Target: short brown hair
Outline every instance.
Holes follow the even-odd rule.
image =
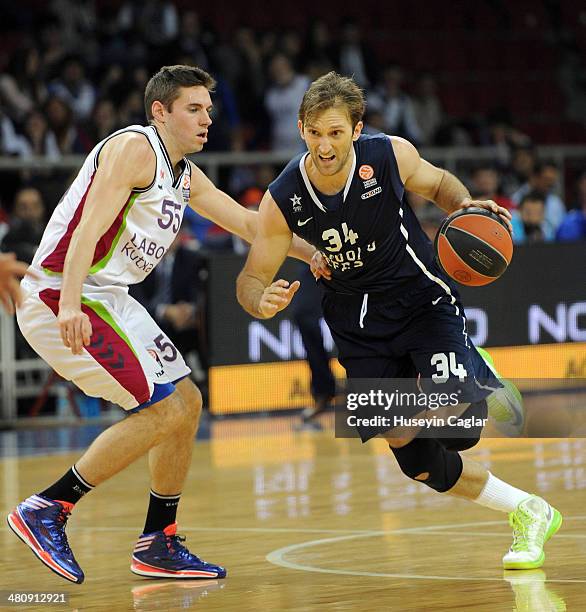
[[[316,114],[332,107],[345,106],[353,127],[362,120],[365,110],[365,100],[364,93],[352,78],[346,77],[332,71],[314,81],[305,93],[299,109],[299,120],[304,123]]]
[[[145,88],[144,101],[146,117],[149,122],[153,120],[152,109],[152,105],[154,101],[160,101],[168,111],[171,111],[173,102],[179,97],[181,87],[204,86],[210,93],[214,90],[216,83],[213,77],[205,71],[197,67],[185,65],[174,65],[172,66],[164,66],[155,74],[149,80]]]

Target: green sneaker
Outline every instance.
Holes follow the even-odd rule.
[[[520,503],[515,511],[509,514],[509,523],[513,529],[513,542],[510,549],[503,557],[503,569],[535,569],[541,567],[545,561],[544,545],[559,529],[562,523],[562,517],[560,512],[538,496],[532,495]]]
[[[484,349],[476,347],[476,349],[490,369],[503,385],[503,387],[493,392],[486,398],[489,416],[495,426],[499,432],[508,437],[518,437],[523,432],[525,425],[525,413],[521,394],[516,386],[509,380],[504,378],[497,372],[491,355]]]

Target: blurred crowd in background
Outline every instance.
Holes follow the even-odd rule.
[[[419,147],[490,146],[495,158],[478,164],[470,160],[457,173],[477,199],[492,199],[512,211],[515,243],[586,240],[586,158],[569,169],[537,155],[539,144],[586,144],[586,9],[571,1],[539,0],[524,1],[482,0],[453,8],[442,3],[389,1],[385,4],[366,1],[340,11],[337,1],[284,0],[269,10],[263,0],[251,0],[236,7],[194,5],[186,0],[24,0],[3,8],[0,29],[0,157],[25,160],[38,156],[57,161],[68,155],[85,155],[101,140],[123,126],[145,123],[143,95],[148,78],[162,66],[180,63],[201,66],[217,78],[212,125],[205,151],[274,151],[295,154],[304,148],[297,129],[297,110],[309,82],[331,70],[353,76],[367,96],[364,133],[384,132],[407,138]],[[205,312],[206,256],[217,251],[244,253],[247,245],[188,209],[178,240],[152,276],[133,292],[187,357],[201,385],[207,367]],[[30,263],[51,213],[76,172],[60,168],[0,169],[0,251],[14,251],[20,259]],[[218,185],[246,207],[256,208],[268,184],[276,177],[283,165],[234,166],[221,172]],[[407,195],[429,237],[434,238],[444,213],[415,194]],[[27,345],[22,340],[17,351],[26,355]]]
[[[373,27],[376,11],[367,20],[330,13],[330,20],[307,16],[304,27],[278,27],[279,16],[270,17],[253,1],[243,20],[198,8],[205,18],[187,2],[158,0],[125,1],[63,0],[23,2],[31,11],[15,5],[4,14],[0,44],[0,155],[24,158],[40,155],[54,160],[69,154],[87,154],[95,144],[120,127],[144,122],[143,92],[150,75],[164,64],[192,63],[210,71],[219,81],[214,97],[214,121],[205,151],[298,151],[303,147],[296,126],[298,105],[310,81],[332,69],[353,76],[367,94],[366,133],[385,132],[407,138],[418,146],[483,145],[496,149],[494,163],[470,166],[463,177],[475,197],[492,198],[514,211],[516,242],[581,239],[586,236],[586,176],[578,170],[566,177],[565,202],[557,194],[561,169],[536,155],[535,144],[586,141],[586,91],[583,46],[586,18],[571,3],[543,1],[514,3],[516,8],[498,0],[482,0],[470,8],[448,13],[427,3],[425,13],[409,17],[409,6]],[[22,258],[29,260],[45,222],[72,177],[68,171],[28,170],[3,173],[0,215],[1,250],[16,250]],[[255,207],[267,185],[281,168],[265,165],[223,172],[220,186],[246,206]],[[241,243],[191,212],[184,227],[199,244],[212,249],[244,250]],[[411,202],[432,237],[441,213],[414,196]],[[294,9],[298,5],[285,0],[281,9]],[[299,21],[291,12],[289,22]]]

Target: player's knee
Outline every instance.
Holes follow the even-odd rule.
[[[410,478],[423,483],[439,492],[445,492],[452,488],[460,477],[462,470],[462,461],[458,453],[448,451],[434,439],[426,438],[416,438],[409,443],[399,448],[390,447],[403,473]]]
[[[202,395],[198,387],[189,379],[185,378],[177,384],[177,390],[179,393],[183,402],[183,414],[185,422],[184,425],[191,427],[197,427],[201,415],[203,402]]]
[[[176,391],[162,400],[146,408],[138,413],[139,417],[148,419],[153,427],[163,435],[166,435],[180,429],[184,424],[185,419],[183,402],[179,393]]]

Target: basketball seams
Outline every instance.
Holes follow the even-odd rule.
[[[450,253],[444,253],[449,257],[454,258],[463,269],[470,274],[471,278],[470,281],[466,281],[465,284],[471,286],[481,286],[489,283],[495,280],[495,277],[489,276],[477,271],[464,261],[449,242],[447,238],[442,234],[444,240],[440,241],[449,248]],[[438,243],[438,258],[441,265],[445,271],[447,268],[447,261],[442,261],[441,251]],[[462,281],[455,278],[450,274],[448,275],[455,280]]]
[[[490,219],[495,222],[498,221],[492,216],[487,217],[487,216],[476,213],[471,213],[471,214],[454,219],[447,224],[445,228],[444,233],[448,231],[448,229],[453,228],[465,232],[488,245],[492,248],[498,250],[499,254],[507,261],[507,265],[511,260],[513,247],[508,230],[505,226],[506,235],[509,239],[509,244],[501,241],[490,242],[486,237],[480,236],[469,229],[461,226],[458,222],[462,220],[463,223],[467,221],[474,221],[473,217],[481,219]],[[500,249],[504,247],[508,247],[507,250],[510,254],[509,258]],[[499,219],[499,224],[502,225]]]
[[[444,235],[449,244],[449,240],[447,234],[448,230],[452,230],[455,232],[460,232],[467,235],[484,244],[493,252],[505,262],[505,270],[510,262],[506,258],[499,250],[482,238],[475,234],[469,231],[463,229],[459,227],[449,226],[446,231]]]

